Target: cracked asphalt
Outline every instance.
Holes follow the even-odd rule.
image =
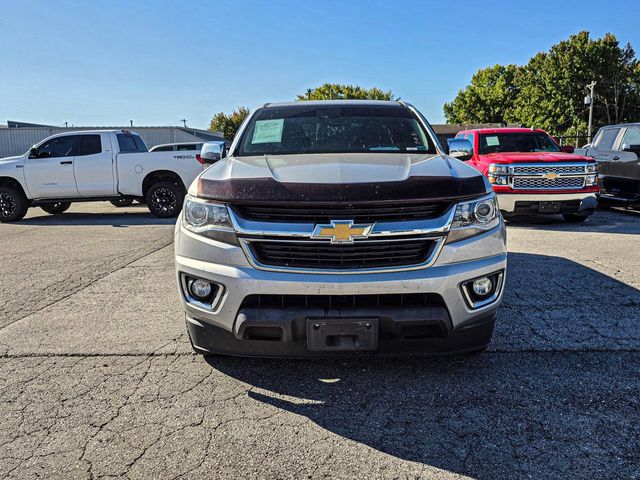
[[[264,478],[268,479],[329,478],[439,479],[462,478],[640,478],[640,213],[601,210],[584,225],[570,225],[556,220],[509,224],[509,268],[506,293],[491,347],[483,354],[470,356],[316,361],[266,360],[195,356],[188,345],[173,276],[172,221],[153,219],[141,205],[118,210],[107,203],[75,204],[69,212],[54,217],[34,208],[22,223],[0,225],[0,478]]]

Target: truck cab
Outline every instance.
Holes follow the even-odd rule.
[[[555,139],[540,129],[518,128],[497,128],[466,130],[459,132],[455,138],[449,141],[450,151],[462,138],[471,144],[471,151],[457,149],[453,155],[477,169],[487,177],[497,195],[500,208],[505,216],[520,215],[562,214],[566,221],[584,222],[596,209],[598,192],[596,163],[592,158],[572,153],[573,148],[560,146]]]
[[[594,158],[598,164],[599,177],[602,189],[601,200],[631,205],[640,205],[640,123],[632,124],[610,125],[601,128],[596,135],[592,144],[577,150],[577,153]]]

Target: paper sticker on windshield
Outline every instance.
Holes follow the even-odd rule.
[[[275,119],[273,120],[260,120],[256,121],[253,135],[252,144],[271,143],[281,143],[283,129],[284,119]]]
[[[486,136],[485,138],[487,146],[497,146],[500,144],[497,136]]]

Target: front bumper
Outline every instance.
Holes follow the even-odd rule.
[[[251,266],[241,248],[194,235],[183,228],[179,219],[176,229],[176,270],[189,331],[194,347],[201,351],[254,356],[331,356],[349,354],[405,354],[458,352],[483,348],[490,341],[495,313],[502,299],[504,281],[500,286],[494,302],[476,309],[469,308],[461,289],[461,284],[471,279],[506,270],[506,237],[504,223],[482,235],[444,246],[434,264],[429,268],[384,273],[332,274],[285,273],[259,270]],[[375,305],[361,305],[357,308],[291,309],[287,308],[265,309],[246,308],[245,299],[252,295],[348,296],[408,294],[428,292],[442,301],[420,309],[398,308],[385,309]],[[307,347],[306,323],[308,318],[341,319],[377,319],[377,347],[366,351],[310,351]],[[211,309],[189,302],[180,279],[183,274],[207,280],[224,286],[220,297]],[[275,327],[284,333],[277,339],[246,336],[247,328]]]
[[[540,214],[538,207],[541,202],[560,202],[560,213],[569,213],[592,212],[597,206],[597,196],[596,192],[589,192],[587,193],[561,193],[547,194],[525,193],[497,193],[499,207],[501,211],[511,214],[534,215]]]

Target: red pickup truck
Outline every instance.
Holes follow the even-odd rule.
[[[515,128],[466,130],[459,132],[455,139],[449,139],[449,150],[451,155],[473,166],[487,177],[497,195],[500,209],[506,215],[562,214],[566,221],[581,222],[593,213],[597,205],[598,184],[597,165],[593,158],[573,154],[573,147],[562,147],[549,135],[541,129]],[[467,150],[469,144],[458,140],[465,139],[471,143],[472,150]]]

